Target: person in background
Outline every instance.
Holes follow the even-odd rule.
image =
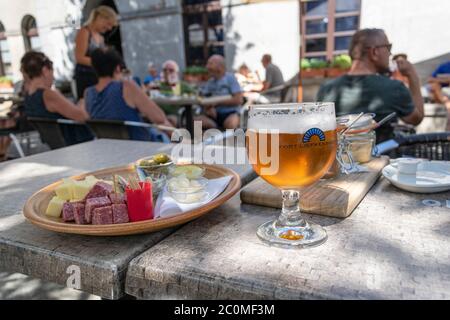
[[[133,81],[140,87],[142,86],[141,79],[137,76],[133,76],[132,72],[124,66],[122,68],[122,77],[124,80],[128,80]]]
[[[245,92],[258,91],[262,90],[263,84],[260,80],[258,74],[256,73],[252,73],[248,66],[246,64],[242,64],[239,68],[237,73],[235,73],[235,76],[241,87]]]
[[[268,99],[262,96],[259,92],[262,91],[263,86],[263,82],[261,81],[257,72],[252,73],[246,64],[242,64],[239,68],[237,73],[234,74],[236,78],[243,91],[243,96],[245,97],[247,105],[255,104],[259,104],[270,103]]]
[[[432,102],[443,104],[445,104],[450,113],[450,60],[438,66],[436,70],[432,74],[428,81],[428,87],[431,97]]]
[[[378,121],[394,111],[406,124],[419,125],[424,116],[423,101],[421,94],[419,78],[412,64],[402,56],[398,57],[396,61],[399,70],[402,75],[408,78],[409,89],[401,82],[382,75],[389,72],[389,63],[392,45],[382,29],[362,29],[355,33],[352,39],[350,47],[350,55],[352,59],[352,65],[350,70],[347,74],[327,82],[321,86],[317,95],[317,101],[334,102],[337,115],[363,112],[376,114],[375,120]],[[388,123],[377,130],[377,143],[394,137],[392,125]]]
[[[178,96],[188,94],[195,94],[195,90],[191,87],[184,81],[180,80],[179,67],[175,61],[171,60],[168,60],[163,63],[162,67],[162,71],[159,84],[159,89],[162,94],[171,95],[176,95]],[[161,105],[170,122],[175,126],[179,125],[178,122],[178,115],[179,107],[172,105]]]
[[[83,97],[85,89],[97,83],[97,77],[92,67],[91,56],[92,52],[96,49],[105,47],[105,42],[102,34],[111,30],[118,25],[118,20],[116,12],[111,8],[107,6],[100,6],[94,9],[93,9],[87,22],[77,33],[75,41],[75,59],[76,61],[75,76],[78,100]]]
[[[232,96],[228,99],[224,100],[217,104],[206,106],[204,111],[207,117],[200,117],[197,119],[203,121],[203,128],[212,128],[217,127],[225,129],[236,129],[239,125],[239,111],[243,101],[243,92],[238,82],[233,74],[226,72],[225,60],[222,55],[214,55],[209,58],[206,68],[207,67],[210,78],[201,89],[201,94],[204,96],[209,96],[213,97],[220,96]]]
[[[88,114],[81,102],[79,106],[75,105],[58,91],[52,88],[54,81],[53,63],[44,53],[32,51],[25,54],[21,60],[21,71],[26,83],[24,106],[25,106],[25,114],[30,117],[36,117],[52,119],[71,119],[79,122],[83,122],[89,118]],[[65,141],[69,145],[92,140],[93,136],[88,128],[83,126],[61,126]]]
[[[446,131],[450,131],[450,61],[448,61],[438,66],[438,67],[432,74],[428,82],[428,89],[430,93],[432,101],[438,103],[445,105],[447,110],[448,117]]]
[[[122,78],[121,66],[123,62],[119,53],[113,49],[103,49],[95,49],[91,54],[93,67],[99,79],[98,84],[88,88],[85,92],[85,101],[86,109],[92,119],[120,120],[127,121],[143,122],[141,114],[148,118],[152,123],[172,127],[161,108],[148,98],[142,90],[138,87],[134,81],[126,80]],[[166,134],[152,128],[152,129],[137,127],[129,127],[129,135],[132,140],[171,142]]]
[[[144,85],[147,89],[151,89],[152,87],[155,83],[156,82],[160,80],[160,75],[159,77],[158,72],[154,64],[155,63],[150,62],[148,65],[148,74],[144,79]]]
[[[264,93],[265,91],[284,85],[284,79],[280,68],[272,63],[272,56],[268,54],[264,54],[262,58],[261,62],[266,71],[265,79],[263,82],[263,86],[261,90],[263,94],[269,101],[274,102],[281,102],[281,93],[282,89],[277,90]]]

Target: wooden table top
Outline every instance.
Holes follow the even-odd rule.
[[[211,213],[182,228],[131,261],[127,272],[126,293],[142,299],[349,299],[450,299],[450,209],[445,206],[445,200],[450,199],[450,192],[426,195],[409,193],[397,189],[381,178],[349,218],[343,220],[312,215],[305,215],[309,220],[323,225],[328,234],[328,242],[318,247],[301,250],[268,247],[257,238],[256,231],[258,226],[278,216],[279,210],[264,207],[241,204],[239,196]],[[423,199],[440,200],[443,207],[428,207],[422,204]]]
[[[27,198],[41,188],[62,178],[98,169],[126,164],[149,155],[162,152],[169,153],[173,145],[156,143],[114,140],[96,140],[93,141],[0,164],[0,270],[19,272],[51,282],[67,285],[71,265],[79,267],[81,272],[81,290],[109,299],[116,299],[124,296],[124,284],[127,267],[131,260],[175,231],[171,229],[144,235],[121,237],[94,237],[60,234],[41,229],[26,221],[22,214],[22,208]],[[249,165],[228,165],[240,175],[244,185],[256,176]]]

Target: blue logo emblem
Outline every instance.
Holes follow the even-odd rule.
[[[321,140],[319,141],[325,141],[326,139],[325,135],[323,131],[317,128],[312,128],[306,132],[303,138],[303,143],[307,143],[311,142],[312,137],[316,136],[317,137]]]

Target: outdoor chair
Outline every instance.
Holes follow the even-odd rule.
[[[27,119],[32,126],[38,131],[42,142],[47,144],[52,150],[60,148],[67,146],[60,124],[71,125],[79,124],[76,122],[71,120],[61,119],[53,119],[34,117],[28,117]]]
[[[114,120],[102,120],[98,119],[92,120],[86,120],[87,125],[91,128],[95,135],[99,139],[111,139],[126,140],[130,140],[128,129],[130,127],[153,128],[161,130],[170,131],[176,130],[174,128],[163,126],[147,123],[130,121]]]
[[[4,128],[0,129],[0,137],[9,137],[13,143],[20,157],[25,157],[25,154],[23,150],[19,140],[16,135],[20,133],[17,128],[18,127],[14,127],[12,128]],[[5,150],[5,154],[1,154],[0,156],[3,157],[7,156],[6,155],[6,151],[8,150]]]
[[[383,142],[377,145],[375,149],[375,155],[388,155],[392,158],[406,157],[421,158],[432,160],[450,160],[450,132],[441,132],[439,133],[433,133],[421,134],[398,137],[394,139]]]

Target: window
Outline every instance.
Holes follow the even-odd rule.
[[[209,56],[213,54],[217,54],[224,55],[224,31],[222,17],[222,8],[219,1],[203,0],[185,0],[183,7],[183,17],[185,40],[186,60],[188,65],[205,65]]]
[[[39,36],[36,22],[35,18],[29,15],[28,15],[23,18],[22,23],[22,33],[24,40],[25,48],[27,52],[33,50],[37,51],[41,51],[41,44]]]
[[[300,0],[301,10],[301,26],[302,48],[301,50],[302,58],[324,58],[331,61],[335,55],[347,53],[350,45],[352,35],[359,29],[360,20],[361,0]]]
[[[13,75],[11,57],[7,40],[6,33],[5,29],[2,23],[0,21],[0,76],[5,76],[12,77]]]

